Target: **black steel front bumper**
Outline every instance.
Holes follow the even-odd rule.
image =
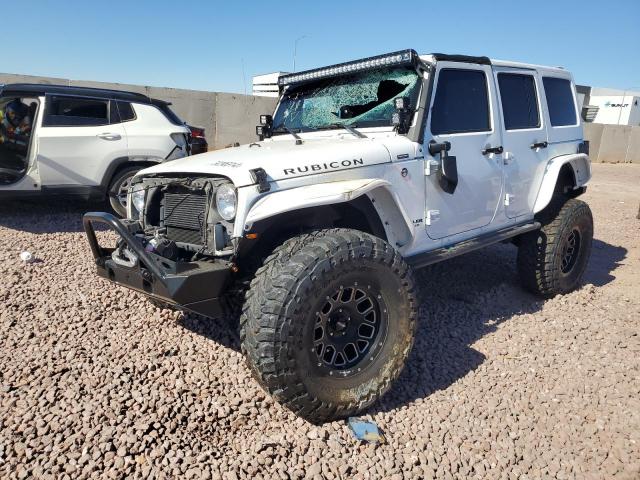
[[[132,234],[125,223],[108,213],[100,212],[91,212],[84,215],[83,220],[84,227],[97,267],[98,275],[113,282],[136,290],[159,300],[196,313],[211,317],[220,316],[223,312],[222,305],[224,293],[229,283],[231,275],[230,265],[226,261],[206,262],[202,261],[190,262],[176,262],[146,251],[141,241]],[[132,266],[125,266],[115,261],[112,256],[115,248],[104,248],[100,246],[95,234],[94,223],[103,223],[118,233],[130,251],[138,258]]]

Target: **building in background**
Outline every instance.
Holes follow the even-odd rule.
[[[618,90],[614,89],[580,86],[576,87],[583,120],[587,122],[602,124],[617,125],[640,126],[640,92],[631,90]]]
[[[252,92],[254,96],[279,97],[278,80],[278,76],[285,75],[289,72],[274,72],[261,75],[257,75],[253,77],[253,90]]]

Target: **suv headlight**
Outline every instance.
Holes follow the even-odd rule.
[[[131,199],[132,205],[136,211],[140,213],[143,211],[145,200],[145,189],[138,186],[134,186],[131,195]]]
[[[237,203],[236,190],[231,183],[221,185],[216,192],[216,205],[218,212],[223,219],[229,221],[233,220],[236,213]]]

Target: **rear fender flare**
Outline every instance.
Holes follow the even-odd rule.
[[[589,157],[585,154],[569,154],[557,156],[550,160],[546,167],[542,181],[534,206],[534,214],[542,211],[550,202],[553,196],[560,172],[563,166],[567,164],[571,166],[574,176],[575,181],[573,187],[575,189],[585,186],[591,177],[591,167]]]

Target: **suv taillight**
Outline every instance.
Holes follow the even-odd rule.
[[[190,126],[189,127],[190,131],[191,129],[191,134],[193,138],[205,138],[205,130],[201,128]]]

